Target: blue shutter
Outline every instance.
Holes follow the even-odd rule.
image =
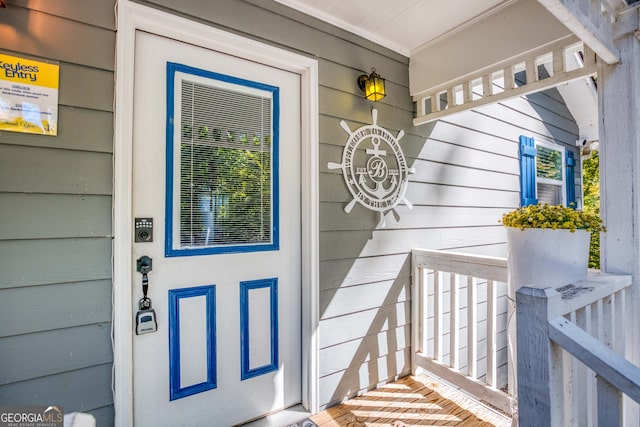
[[[525,206],[537,204],[538,200],[536,198],[536,157],[537,151],[535,147],[535,139],[524,136],[520,136],[520,175],[521,197],[521,205]]]
[[[574,158],[574,152],[567,150],[566,155],[566,196],[567,206],[572,206],[575,210],[576,206],[575,183],[575,174],[574,170],[576,162]]]

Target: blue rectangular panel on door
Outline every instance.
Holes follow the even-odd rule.
[[[240,315],[241,337],[241,379],[244,380],[278,370],[279,366],[278,355],[278,308],[277,278],[240,282]]]
[[[216,285],[209,285],[197,287],[169,290],[169,362],[170,400],[174,400],[217,388],[216,319]],[[183,364],[181,356],[189,347],[189,364]]]

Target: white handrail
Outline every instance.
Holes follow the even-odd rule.
[[[636,401],[640,403],[640,368],[636,366],[584,331],[563,317],[560,317],[549,321],[549,338],[559,345],[606,380],[612,385]]]
[[[620,331],[624,331],[625,307],[625,291],[631,284],[631,275],[592,274],[587,280],[556,289],[521,288],[516,292],[517,336],[518,409],[520,426],[557,425],[582,425],[615,426],[622,425],[621,392],[636,400],[640,399],[640,369],[624,359],[624,338]]]

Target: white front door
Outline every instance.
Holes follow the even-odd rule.
[[[132,217],[153,220],[152,234],[141,234],[133,245],[133,266],[144,255],[152,259],[148,291],[157,322],[157,331],[133,336],[134,421],[136,426],[231,426],[301,402],[301,223],[300,200],[300,76],[242,58],[138,31],[135,48]],[[142,296],[142,274],[132,270],[132,313],[135,317]],[[150,224],[141,220],[135,234]],[[138,318],[142,323],[150,317],[143,315]]]

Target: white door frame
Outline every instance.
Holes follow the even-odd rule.
[[[318,193],[318,67],[316,59],[297,54],[125,0],[119,0],[118,4],[115,101],[113,225],[114,239],[113,254],[114,407],[115,405],[115,426],[129,426],[133,424],[133,315],[131,311],[132,289],[131,279],[132,273],[132,154],[135,33],[139,30],[183,41],[202,47],[253,60],[257,62],[299,74],[301,78],[301,124],[302,300],[302,404],[312,413],[318,412],[318,336],[319,314]]]

